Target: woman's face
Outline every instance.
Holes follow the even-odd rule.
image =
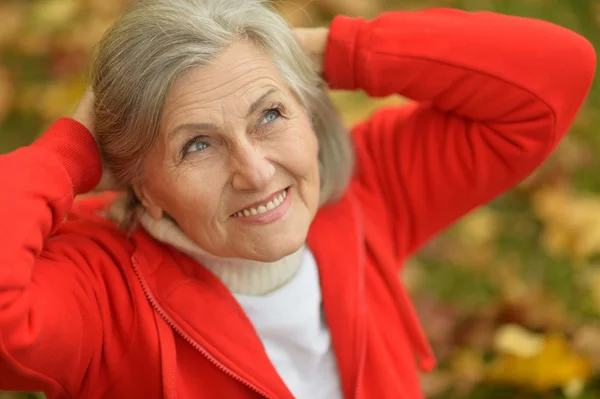
[[[319,192],[318,143],[307,114],[288,89],[282,77],[269,57],[250,43],[240,41],[227,49],[210,66],[192,69],[178,79],[167,95],[159,139],[149,154],[141,180],[134,187],[147,211],[156,219],[166,213],[175,219],[185,233],[203,249],[217,256],[242,258],[263,261],[275,261],[297,250],[304,242],[311,222],[318,208]]]

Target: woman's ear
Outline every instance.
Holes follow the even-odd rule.
[[[132,185],[135,194],[148,214],[154,219],[157,220],[161,219],[163,215],[163,210],[152,198],[146,191],[138,181]]]

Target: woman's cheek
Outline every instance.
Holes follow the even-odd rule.
[[[277,140],[274,140],[270,145],[272,151],[280,154],[281,157],[286,157],[286,159],[294,159],[303,163],[308,161],[313,158],[316,160],[318,153],[318,141],[312,129],[313,128],[299,124],[290,126],[279,134],[277,136]]]
[[[185,164],[172,174],[165,176],[165,187],[168,189],[167,194],[171,196],[173,201],[177,203],[185,203],[189,206],[198,206],[198,202],[209,199],[211,193],[214,193],[218,185],[219,176],[218,172],[219,168],[211,167],[211,164],[190,157]]]

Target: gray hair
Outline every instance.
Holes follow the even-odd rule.
[[[236,40],[247,39],[269,54],[292,92],[308,113],[319,142],[319,158],[321,181],[320,204],[335,200],[345,190],[353,171],[354,155],[350,138],[327,94],[327,88],[310,58],[303,50],[286,21],[264,0],[138,0],[109,28],[99,45],[92,71],[92,85],[95,95],[96,136],[105,162],[118,182],[129,189],[127,196],[113,206],[112,217],[124,227],[134,219],[134,209],[139,203],[131,188],[131,182],[139,176],[147,154],[158,137],[163,107],[168,91],[176,80],[188,69],[207,65]]]

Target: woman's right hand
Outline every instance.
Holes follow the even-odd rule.
[[[95,124],[94,109],[95,95],[90,85],[86,90],[76,108],[71,116],[71,118],[79,122],[86,127],[96,140],[95,131]],[[103,166],[103,170],[102,177],[99,183],[92,191],[95,192],[114,190],[118,187],[114,178],[111,172]]]
[[[93,90],[90,85],[86,90],[71,117],[73,119],[79,122],[85,126],[91,133],[95,138],[94,131],[94,106],[95,98]]]

